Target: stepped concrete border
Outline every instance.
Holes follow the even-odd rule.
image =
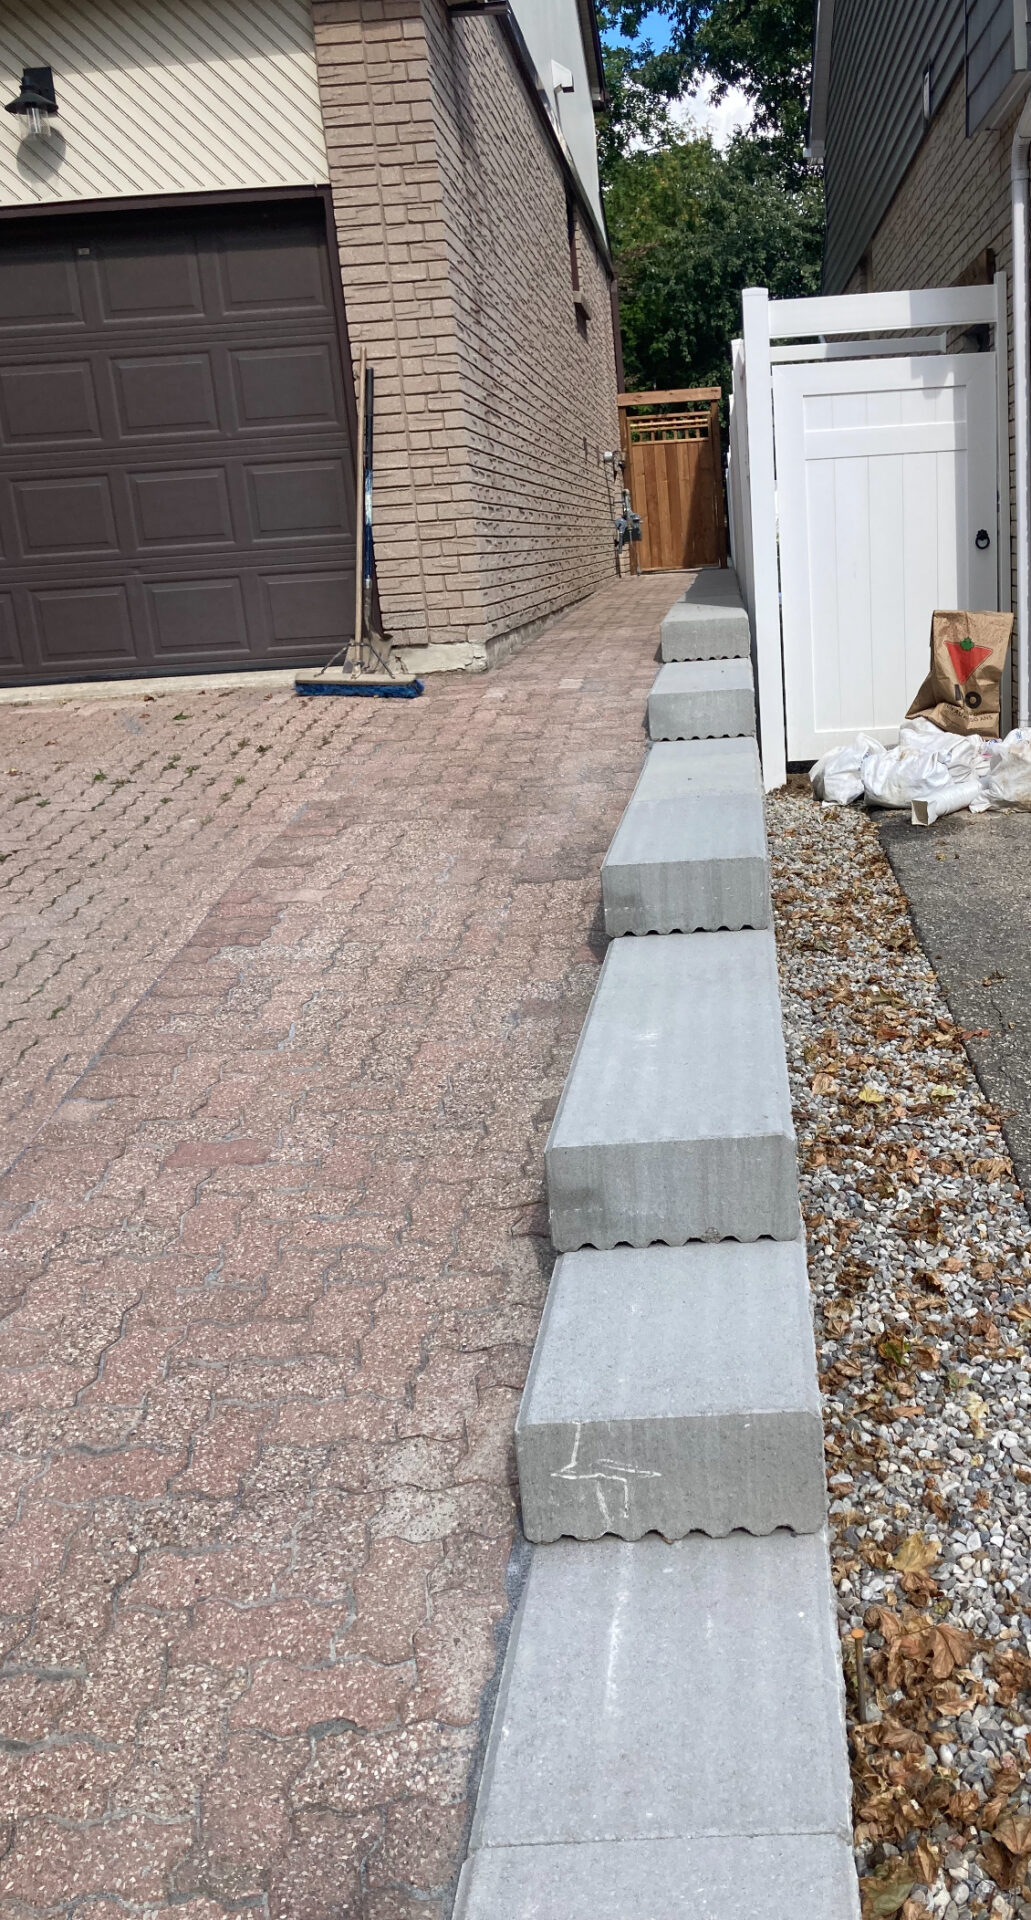
[[[602,1876],[613,1871],[618,1847],[719,1840],[728,1860],[751,1839],[806,1845],[816,1904],[801,1910],[822,1920],[856,1920],[855,1880],[848,1873],[850,1787],[834,1599],[825,1536],[775,1534],[760,1540],[737,1534],[721,1540],[562,1543],[535,1552],[504,1670],[457,1909],[463,1920],[512,1920],[526,1911],[527,1876],[537,1877],[542,1918],[568,1920],[543,1879],[542,1849],[592,1848]],[[497,1850],[507,1856],[496,1865],[509,1871],[512,1904],[498,1904],[497,1878],[478,1857]],[[708,1910],[738,1920],[734,1882],[731,1905]]]
[[[652,740],[683,740],[712,737],[754,736],[756,728],[754,681],[750,659],[737,658],[669,662],[660,668],[650,692],[647,707],[648,733]]]
[[[644,1524],[691,1525],[691,1503],[725,1522],[757,1493],[759,1457],[745,1401],[777,1399],[762,1383],[763,1365],[783,1367],[776,1417],[801,1415],[822,1457],[822,1428],[801,1240],[762,1245],[665,1247],[568,1254],[558,1264],[517,1427],[517,1452],[531,1527],[581,1526],[584,1485],[603,1476],[618,1498],[592,1496],[601,1523],[636,1537],[536,1547],[503,1669],[454,1920],[665,1920],[861,1920],[851,1836],[843,1678],[826,1532],[693,1534],[674,1542],[635,1534]],[[554,1242],[563,1247],[559,1173],[566,1182],[563,1203],[579,1234],[589,1216],[644,1232],[662,1206],[682,1226],[669,1183],[684,1167],[635,1164],[633,1139],[621,1139],[611,1099],[620,1089],[646,1113],[659,1079],[654,1051],[684,1034],[683,1006],[644,1004],[644,1022],[618,1003],[594,1018],[618,951],[686,950],[712,941],[732,977],[746,943],[764,943],[774,992],[757,1024],[773,1068],[758,1075],[760,1128],[786,1105],[794,1227],[801,1229],[772,934],[725,932],[617,942],[610,948],[546,1149]],[[610,1095],[608,1171],[624,1183],[610,1209],[589,1138],[591,1078],[596,1095]],[[747,1302],[740,1263],[771,1267],[794,1260],[791,1281]],[[726,1110],[720,1120],[732,1155],[707,1169],[706,1191],[718,1166],[733,1190],[745,1170]],[[667,1100],[676,1107],[693,1063],[675,1048],[664,1056]],[[668,1261],[708,1274],[705,1298],[660,1273]],[[783,1492],[780,1470],[765,1459],[766,1482],[754,1510],[768,1515]],[[616,1072],[590,1053],[607,1023],[615,1040]],[[720,1034],[712,983],[697,1031]],[[784,1479],[803,1462],[802,1426],[784,1455]],[[579,1095],[582,1125],[568,1125],[574,1160],[563,1159],[561,1117],[574,1118]],[[673,1507],[657,1497],[663,1474],[675,1482]],[[727,1049],[717,1043],[720,1091],[726,1088]],[[741,659],[719,661],[724,692]],[[739,1025],[747,1025],[754,1001],[738,994]],[[746,1347],[733,1379],[731,1339]],[[655,1467],[642,1467],[642,1443],[653,1443]],[[637,985],[656,985],[645,961]],[[712,1465],[711,1487],[698,1461]]]
[[[686,1840],[662,1838],[628,1842],[493,1848],[471,1855],[463,1872],[453,1920],[662,1920],[860,1920],[860,1905],[851,1848],[843,1839],[818,1835],[736,1836],[730,1846],[723,1836]]]
[[[694,660],[748,656],[751,640],[748,618],[742,604],[736,575],[729,569],[707,569],[697,575],[680,600],[674,603],[662,622],[660,632],[660,652],[663,661]]]
[[[639,780],[600,870],[605,930],[610,936],[768,927],[771,919],[768,860],[760,767],[753,739],[657,742],[647,754]]]
[[[652,1530],[673,1541],[695,1530],[720,1537],[740,1528],[762,1536],[781,1526],[803,1533],[819,1531],[827,1519],[823,1433],[804,1244],[800,1241],[576,1252],[558,1259],[516,1424],[516,1450],[525,1534],[531,1541],[593,1540],[610,1533],[633,1541]]]
[[[662,935],[611,943],[545,1148],[552,1239],[558,1251],[708,1240],[796,1239],[800,1230],[794,1134],[783,1043],[773,934],[767,931]]]

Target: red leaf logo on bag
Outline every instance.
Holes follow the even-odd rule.
[[[991,656],[992,648],[978,646],[967,636],[960,642],[946,642],[947,651],[952,662],[957,682],[962,687],[981,662]]]

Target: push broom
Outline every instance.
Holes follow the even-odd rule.
[[[372,515],[374,398],[374,371],[367,363],[367,350],[361,347],[358,386],[358,465],[356,497],[355,633],[321,670],[300,670],[295,676],[295,691],[303,696],[336,695],[359,697],[414,698],[424,693],[424,683],[417,678],[401,679],[395,674],[391,660],[391,642],[373,624],[373,584],[374,556]]]

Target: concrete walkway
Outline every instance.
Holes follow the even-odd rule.
[[[25,922],[56,888],[39,863],[41,838],[63,859],[65,915],[53,920],[75,1041],[22,1066],[10,1104],[13,1145],[31,1135],[3,1183],[2,1451],[0,1461],[3,1787],[10,1834],[0,1862],[0,1914],[65,1913],[91,1895],[95,1920],[138,1907],[198,1920],[238,1911],[304,1920],[442,1920],[463,1849],[484,1690],[494,1671],[514,1521],[511,1433],[548,1274],[542,1149],[603,953],[598,869],[638,773],[659,628],[678,576],[617,583],[569,614],[495,676],[431,687],[420,703],[299,702],[234,691],[186,720],[127,699],[104,711],[69,706],[18,711],[17,790],[61,802],[91,844],[69,854],[41,808],[17,863]],[[49,973],[25,1018],[32,1034],[66,992]],[[91,796],[124,777],[123,809],[98,822]],[[235,766],[262,794],[245,818]],[[122,775],[119,728],[144,768]],[[191,796],[213,774],[206,806]]]

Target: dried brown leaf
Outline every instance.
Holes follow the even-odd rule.
[[[927,1540],[921,1532],[914,1532],[904,1540],[892,1559],[892,1565],[901,1572],[924,1572],[933,1565],[939,1556],[941,1543],[937,1539]]]
[[[940,1863],[939,1851],[925,1839],[920,1839],[912,1856],[913,1863],[924,1885],[931,1885],[937,1877]]]
[[[1024,1858],[1031,1855],[1031,1814],[1018,1812],[1004,1815],[995,1825],[993,1837],[998,1844],[1006,1848],[1008,1853]]]
[[[916,1883],[910,1870],[901,1875],[896,1868],[891,1878],[878,1875],[868,1876],[860,1881],[863,1920],[891,1920],[899,1913],[911,1894]]]
[[[987,1838],[983,1844],[981,1861],[987,1873],[1003,1891],[1010,1891],[1022,1884],[1025,1877],[1027,1862],[1023,1856],[1011,1854],[1007,1849],[992,1838]]]
[[[955,1669],[965,1665],[971,1656],[975,1643],[974,1636],[966,1631],[944,1623],[934,1628],[931,1670],[936,1679],[948,1679]]]

